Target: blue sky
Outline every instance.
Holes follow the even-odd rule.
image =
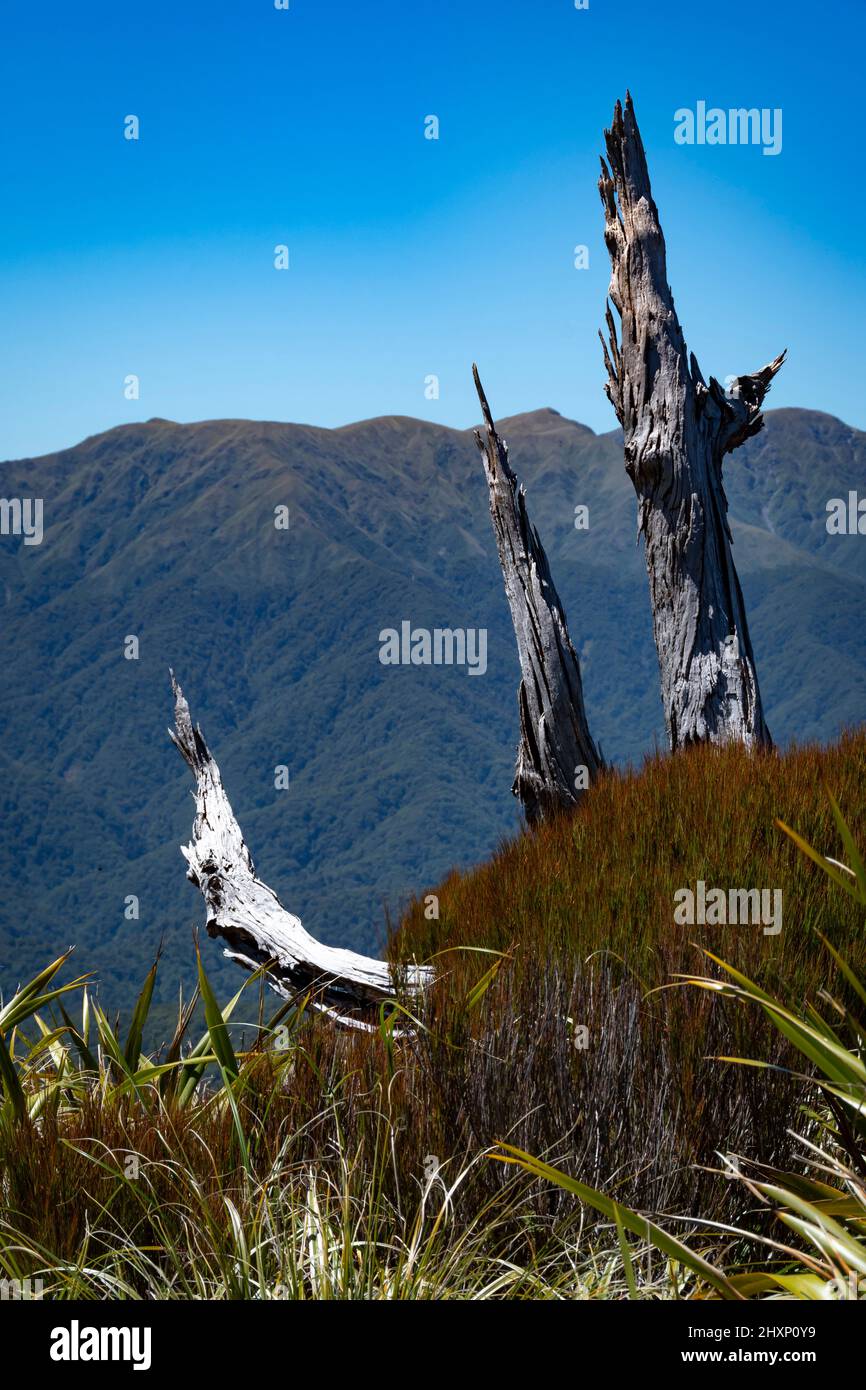
[[[757,368],[787,345],[790,355],[770,402],[823,409],[864,428],[862,325],[866,316],[862,123],[852,106],[862,85],[866,9],[861,0],[818,6],[796,0],[700,7],[648,0],[592,0],[583,12],[570,0],[358,0],[291,0],[288,12],[265,0],[73,4],[45,0],[4,13],[0,78],[0,302],[4,307],[0,377],[0,457],[36,456],[130,419],[250,417],[336,425],[379,414],[410,414],[465,428],[478,418],[469,365],[477,359],[495,414],[501,416],[548,405],[601,431],[616,424],[605,397],[598,339],[609,275],[596,182],[603,127],[627,85],[633,93],[668,244],[670,278],[686,335],[704,370],[720,377]],[[701,101],[711,106],[783,109],[783,151],[770,158],[755,146],[678,146],[673,112]],[[276,244],[289,245],[290,270],[273,269]],[[140,117],[140,140],[124,140],[124,117]],[[424,139],[424,117],[439,116],[440,140]],[[589,246],[589,270],[574,269],[573,247]],[[140,379],[140,400],[124,399],[124,378]],[[425,378],[439,376],[440,399],[425,399]]]

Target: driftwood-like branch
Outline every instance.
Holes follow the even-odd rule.
[[[742,593],[733,561],[722,473],[723,457],[762,428],[761,406],[786,353],[756,373],[736,378],[727,394],[713,377],[707,386],[693,355],[689,357],[667,278],[665,245],[631,97],[627,95],[625,109],[617,102],[611,129],[605,132],[608,161],[603,160],[599,188],[605,216],[605,239],[612,265],[609,295],[622,320],[619,342],[609,303],[606,310],[607,338],[602,344],[608,378],[606,391],[624,431],[625,466],[638,494],[639,532],[644,535],[664,710],[672,749],[697,741],[769,745]]]
[[[194,774],[196,810],[191,843],[181,849],[188,865],[187,878],[199,887],[206,903],[208,934],[226,941],[225,955],[249,971],[267,964],[266,978],[276,993],[291,999],[309,996],[312,1005],[331,1014],[337,1021],[352,1026],[372,1025],[380,1004],[402,992],[417,994],[433,979],[430,967],[413,966],[393,972],[389,963],[319,943],[303,927],[300,920],[284,908],[274,892],[256,876],[253,861],[222,784],[220,772],[198,726],[193,726],[187,701],[172,672],[176,727],[168,733]]]
[[[524,489],[509,465],[507,447],[497,434],[476,366],[472,368],[486,429],[485,439],[478,430],[474,437],[484,460],[492,521],[517,643],[522,676],[519,689],[520,737],[512,792],[521,800],[530,825],[576,805],[585,784],[595,778],[604,764],[590,734],[584,706],[579,660],[570,639],[564,612],[550,574],[548,561],[537,532],[528,519]]]

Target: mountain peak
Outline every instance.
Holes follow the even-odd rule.
[[[497,428],[503,431],[507,430],[540,434],[576,430],[588,437],[594,437],[594,432],[590,427],[563,415],[553,407],[543,407],[534,410],[496,419]]]

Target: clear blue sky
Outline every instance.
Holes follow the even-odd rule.
[[[586,12],[567,0],[293,0],[285,13],[268,0],[77,4],[45,0],[7,7],[2,20],[0,282],[0,458],[39,455],[129,419],[251,417],[334,425],[389,412],[416,415],[463,427],[477,419],[469,365],[477,358],[496,415],[549,405],[600,430],[612,428],[597,340],[608,276],[596,182],[602,129],[627,85],[634,96],[668,243],[671,282],[688,339],[705,372],[720,376],[755,369],[787,345],[791,354],[770,402],[820,408],[864,428],[864,152],[860,110],[866,29],[864,0],[817,5],[796,0],[697,6],[658,0],[592,0]],[[752,146],[677,146],[673,112],[698,103],[783,109],[783,148],[775,158]],[[141,400],[125,401],[122,382],[130,372],[141,378]],[[290,246],[290,270],[272,268],[276,243]],[[590,269],[573,269],[573,246],[590,246]],[[124,116],[140,117],[140,141],[123,139]],[[425,140],[423,122],[432,113],[440,120],[440,140]],[[425,400],[424,379],[440,377],[440,399]]]

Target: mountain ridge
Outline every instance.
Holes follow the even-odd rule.
[[[482,428],[482,422],[464,427],[418,417],[394,413],[362,418],[335,426],[319,425],[309,422],[235,416],[215,417],[203,420],[182,421],[156,416],[137,421],[126,421],[82,438],[71,445],[39,455],[24,455],[0,461],[0,468],[27,462],[36,463],[73,453],[82,447],[110,437],[152,426],[166,426],[186,430],[196,430],[220,426],[264,427],[335,435],[374,425],[388,423],[427,427],[464,436],[472,436],[475,429]],[[508,428],[519,427],[550,417],[564,425],[571,425],[596,440],[621,438],[622,432],[618,425],[607,431],[598,431],[551,406],[542,406],[513,415],[496,418],[497,429],[502,433]],[[764,409],[766,419],[791,419],[824,421],[845,431],[851,440],[866,441],[866,432],[848,424],[840,417],[813,407],[786,406]],[[730,456],[726,463],[730,466],[735,456]]]
[[[519,672],[473,431],[407,417],[381,416],[334,429],[267,421],[126,422],[56,453],[0,464],[3,494],[45,497],[45,536],[40,547],[0,536],[1,640],[5,843],[0,851],[2,987],[76,940],[103,978],[104,1002],[126,1007],[162,936],[166,946],[159,990],[166,1001],[191,974],[189,928],[201,920],[199,899],[184,881],[178,845],[187,838],[192,811],[187,774],[163,733],[171,717],[167,669],[174,666],[223,771],[226,787],[262,875],[322,940],[370,950],[385,940],[384,899],[395,913],[408,895],[484,858],[519,823],[510,788],[518,729],[516,696]],[[731,521],[770,727],[777,741],[829,739],[866,709],[866,642],[855,616],[866,580],[866,546],[826,534],[825,501],[866,480],[866,436],[823,412],[768,410],[766,430],[726,462]],[[582,663],[589,725],[610,760],[633,763],[664,741],[646,579],[619,430],[598,434],[547,407],[498,421],[547,553]],[[420,626],[486,627],[489,671],[472,681],[461,668],[386,668],[378,662],[379,632],[406,619]],[[589,530],[574,530],[575,506],[589,506]],[[274,507],[289,506],[289,531],[274,528]],[[290,768],[290,789],[275,790],[274,768]],[[139,660],[124,660],[124,639],[139,639]],[[123,917],[129,895],[139,898],[139,920]],[[218,984],[234,978],[210,953]]]

